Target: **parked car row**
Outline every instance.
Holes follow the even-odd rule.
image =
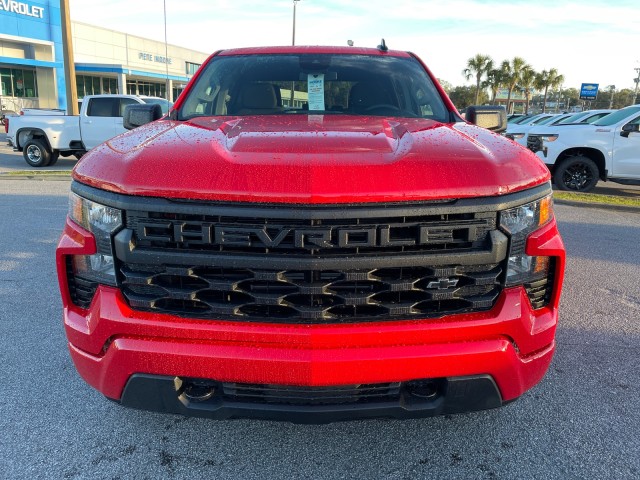
[[[585,124],[592,123],[605,116],[615,111],[611,109],[601,109],[581,112],[577,113],[564,113],[558,114],[546,113],[523,117],[516,119],[509,124],[505,133],[506,136],[524,146],[527,146],[527,140],[531,131],[536,131],[541,128],[556,125],[562,125]]]
[[[554,182],[559,189],[586,192],[592,190],[599,180],[610,181],[622,184],[640,184],[640,105],[635,105],[619,110],[593,110],[569,116],[559,115],[544,118],[540,116],[514,119],[507,129],[506,136],[530,149],[545,163],[552,173]]]

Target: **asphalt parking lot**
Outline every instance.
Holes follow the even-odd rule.
[[[557,205],[556,212],[568,254],[568,260],[555,359],[544,381],[515,402],[498,410],[410,421],[372,420],[313,426],[248,420],[212,421],[126,409],[108,401],[81,381],[69,358],[61,318],[61,309],[53,254],[66,215],[69,180],[48,181],[0,179],[0,363],[5,377],[0,387],[0,470],[2,478],[103,479],[127,478],[334,479],[342,478],[569,479],[598,478],[636,479],[640,477],[640,291],[639,212]],[[20,156],[0,146],[0,166],[15,163],[20,170],[29,169]],[[60,159],[56,167],[72,168],[75,161]]]

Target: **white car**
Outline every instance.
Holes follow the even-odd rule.
[[[587,192],[594,188],[599,180],[625,184],[640,184],[640,104],[624,108],[603,117],[591,124],[556,125],[550,128],[532,150],[548,167],[552,173],[554,182],[559,189]]]
[[[616,111],[612,109],[599,109],[586,111],[574,114],[567,118],[559,122],[555,122],[551,124],[541,125],[531,128],[525,138],[525,143],[520,142],[534,152],[541,149],[543,139],[549,135],[553,135],[558,130],[555,126],[562,127],[572,125],[587,125],[593,123],[606,116]]]
[[[591,123],[608,114],[616,110],[596,110],[587,112],[573,113],[569,113],[559,114],[543,120],[533,125],[521,125],[512,127],[512,134],[507,130],[507,136],[521,145],[528,147],[531,135],[547,131],[551,126],[571,124]]]
[[[568,124],[589,123],[593,123],[603,117],[607,115],[616,111],[617,110],[611,109],[599,109],[595,110],[588,110],[574,114],[558,123],[563,125]]]

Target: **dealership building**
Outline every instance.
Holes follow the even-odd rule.
[[[170,101],[176,98],[208,54],[112,30],[102,28],[71,20],[77,93],[79,98],[92,94],[109,93],[123,93],[166,97],[168,85]],[[61,0],[26,0],[22,1],[0,0],[0,100],[3,109],[17,111],[25,107],[67,109],[66,84],[62,38]]]

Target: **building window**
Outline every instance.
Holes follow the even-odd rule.
[[[0,92],[2,96],[25,98],[33,98],[38,96],[36,75],[34,70],[24,69],[0,68]]]
[[[108,94],[118,94],[117,79],[113,78],[82,75],[76,75],[77,96],[80,99],[87,95]]]
[[[152,96],[156,97],[165,98],[166,90],[166,83],[155,83],[142,81],[132,80],[127,80],[127,93],[133,95],[139,95]]]
[[[117,94],[118,90],[117,79],[113,78],[104,78],[102,79],[103,85],[103,93],[108,94]]]
[[[174,84],[173,87],[172,91],[173,95],[172,98],[174,102],[176,101],[179,96],[183,91],[185,87],[185,85],[178,85]]]
[[[185,62],[186,68],[186,74],[189,75],[194,75],[198,69],[201,65],[202,64],[193,63],[189,62]]]

